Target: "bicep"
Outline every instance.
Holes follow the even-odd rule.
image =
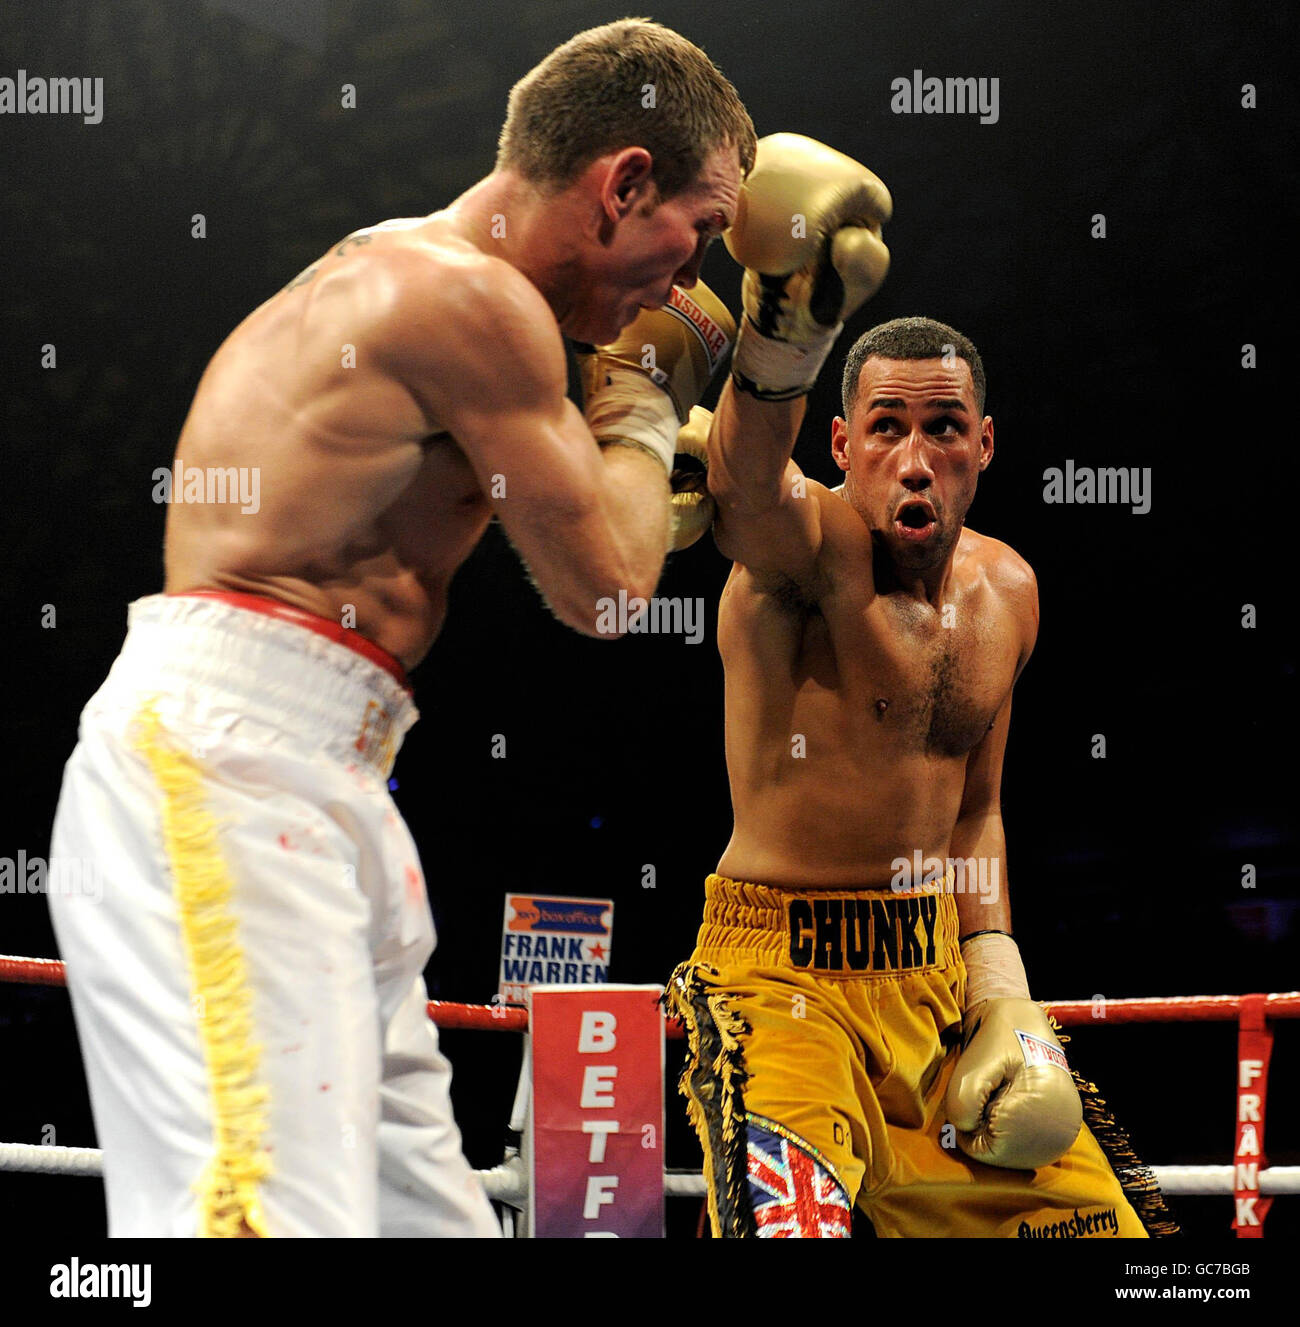
[[[599,476],[599,451],[578,409],[557,389],[553,397],[530,401],[493,399],[463,401],[457,410],[447,412],[446,427],[471,463],[482,489],[507,527],[526,513],[533,520],[574,519],[594,502]]]
[[[423,326],[411,328],[406,337],[405,368],[427,410],[432,426],[451,435],[467,458],[483,490],[508,528],[526,518],[533,524],[572,517],[594,505],[599,479],[599,451],[580,413],[566,395],[567,373],[560,332],[539,294],[511,272],[496,285],[480,285],[440,318],[422,318]]]
[[[601,454],[579,410],[562,395],[556,402],[468,407],[456,415],[452,431],[469,460],[504,529],[557,613],[574,626],[588,597],[600,597],[593,586],[622,568],[614,554],[609,512],[602,498],[601,486],[605,475]],[[646,456],[664,490],[666,520],[667,484],[659,463]],[[577,607],[567,601],[576,595]]]
[[[822,487],[807,479],[792,460],[787,463],[774,499],[762,502],[714,495],[718,506],[713,532],[721,553],[755,572],[780,574],[799,584],[807,580],[815,566],[822,542],[822,525],[819,495],[814,490]]]
[[[759,575],[767,573],[804,585],[814,570],[822,543],[821,511],[818,491],[826,491],[805,476],[790,455],[803,418],[804,401],[758,402],[726,383],[714,415],[708,442],[708,488],[716,504],[714,536],[722,553]]]

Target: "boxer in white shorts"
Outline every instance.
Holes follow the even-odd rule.
[[[485,1234],[495,1229],[488,1204],[460,1154],[444,1063],[425,1017],[421,972],[434,944],[429,908],[412,841],[386,793],[387,771],[415,711],[403,680],[440,633],[451,578],[496,515],[555,613],[576,630],[603,635],[602,600],[651,596],[671,537],[669,480],[679,432],[728,346],[728,314],[696,281],[707,245],[730,224],[756,147],[751,121],[731,86],[698,48],[655,23],[632,19],[578,34],[515,85],[494,171],[441,212],[353,233],[243,321],[208,365],[178,443],[166,534],[164,595],[135,603],[123,654],[86,710],[60,798],[51,856],[89,858],[105,880],[102,904],[60,896],[52,901],[105,1162],[110,1235]],[[568,401],[563,335],[584,343],[585,416]],[[648,82],[660,92],[653,116],[642,104]]]
[[[417,714],[398,668],[319,634],[306,616],[251,597],[154,596],[131,605],[129,636],[108,678],[84,711],[54,830],[54,856],[111,863],[102,897],[53,895],[51,906],[71,991],[105,1164],[110,1228],[115,1235],[493,1234],[496,1226],[480,1185],[464,1160],[448,1097],[449,1068],[427,1016],[423,971],[435,943],[429,904],[414,844],[388,793],[387,780],[398,745]]]

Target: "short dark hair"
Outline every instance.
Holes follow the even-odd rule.
[[[499,141],[496,169],[512,169],[542,187],[563,188],[600,155],[631,146],[644,147],[653,157],[652,177],[664,199],[681,192],[695,180],[712,150],[729,145],[736,147],[744,176],[753,168],[757,142],[752,122],[734,88],[702,50],[672,30],[646,19],[624,19],[579,33],[552,52],[512,88]]]
[[[953,354],[969,363],[974,389],[977,412],[983,416],[986,390],[986,380],[981,358],[973,343],[950,326],[927,317],[903,317],[881,324],[864,333],[850,349],[842,378],[842,399],[844,418],[849,421],[857,399],[862,367],[869,357],[904,360],[939,358]]]

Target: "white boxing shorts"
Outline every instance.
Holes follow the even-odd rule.
[[[110,1236],[498,1235],[499,1231],[481,1186],[464,1159],[449,1097],[450,1070],[428,1017],[422,972],[434,948],[433,923],[414,844],[386,785],[399,744],[418,716],[398,664],[369,642],[324,620],[248,595],[151,596],[130,605],[128,635],[108,677],[82,713],[77,746],[66,768],[53,833],[52,868],[102,880],[99,890],[49,894],[54,925],[67,976],[104,1166]]]

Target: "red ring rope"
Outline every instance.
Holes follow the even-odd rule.
[[[1062,1026],[1128,1023],[1237,1020],[1245,997],[1238,995],[1192,996],[1063,1001],[1048,1003],[1047,1009]],[[529,1014],[523,1007],[502,1005],[475,1005],[443,1001],[428,1001],[429,1018],[441,1028],[526,1032]],[[66,983],[63,961],[0,956],[0,981],[63,987]],[[1264,1012],[1266,1018],[1300,1018],[1300,991],[1265,995]],[[676,1020],[669,1020],[665,1034],[671,1039],[681,1039],[684,1034]]]

